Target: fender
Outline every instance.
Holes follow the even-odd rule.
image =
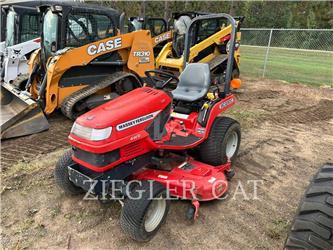
[[[237,101],[236,97],[232,94],[230,94],[230,95],[218,102],[214,105],[210,112],[209,118],[207,122],[204,138],[205,139],[207,139],[209,135],[210,131],[214,121],[218,115],[230,108],[234,105]]]

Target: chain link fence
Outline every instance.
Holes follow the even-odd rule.
[[[314,85],[328,85],[333,87],[333,29],[270,29],[248,28],[242,28],[241,55],[241,72],[243,76],[263,77],[267,78],[284,80],[290,82],[296,82]],[[114,8],[120,11],[124,11],[128,17],[135,16],[163,17],[168,20],[173,12],[186,11],[200,11],[213,12],[217,13],[222,12],[229,13],[232,8],[232,2],[200,1],[99,1],[98,4]]]
[[[314,85],[328,85],[333,87],[333,29],[266,29],[242,28],[241,63],[241,68],[242,74],[250,76],[284,80],[290,82],[296,82]]]

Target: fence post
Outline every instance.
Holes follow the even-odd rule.
[[[264,64],[263,74],[262,77],[265,77],[265,75],[267,63],[269,52],[271,41],[273,29],[271,29],[270,32],[269,39],[268,43],[265,57]]]

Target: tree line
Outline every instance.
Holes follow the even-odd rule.
[[[125,11],[128,16],[145,16],[170,18],[172,12],[187,11],[198,11],[211,12],[215,13],[220,12],[229,13],[235,16],[245,16],[243,27],[264,28],[315,28],[326,29],[333,28],[333,1],[294,1],[290,2],[282,1],[103,1],[98,3],[117,9],[121,11]]]

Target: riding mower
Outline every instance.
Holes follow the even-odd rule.
[[[190,35],[198,22],[215,18],[227,18],[231,26],[230,48],[225,80],[223,83],[212,79],[209,65],[205,63],[192,63],[187,65],[179,77],[161,70],[149,70],[144,73],[153,87],[143,87],[135,89],[84,114],[76,119],[69,136],[69,142],[72,148],[59,159],[54,171],[55,181],[67,194],[78,194],[84,191],[102,197],[106,194],[120,201],[123,206],[120,220],[122,229],[136,241],[149,241],[156,233],[166,218],[171,200],[166,198],[170,196],[192,200],[188,213],[193,218],[197,218],[200,202],[218,199],[228,191],[228,182],[234,174],[231,163],[237,155],[240,143],[241,134],[239,122],[219,115],[235,105],[236,97],[229,91],[234,60],[236,22],[230,15],[220,14],[194,18],[189,25],[185,41],[185,58],[190,52]],[[168,84],[177,84],[176,90],[169,91]]]

